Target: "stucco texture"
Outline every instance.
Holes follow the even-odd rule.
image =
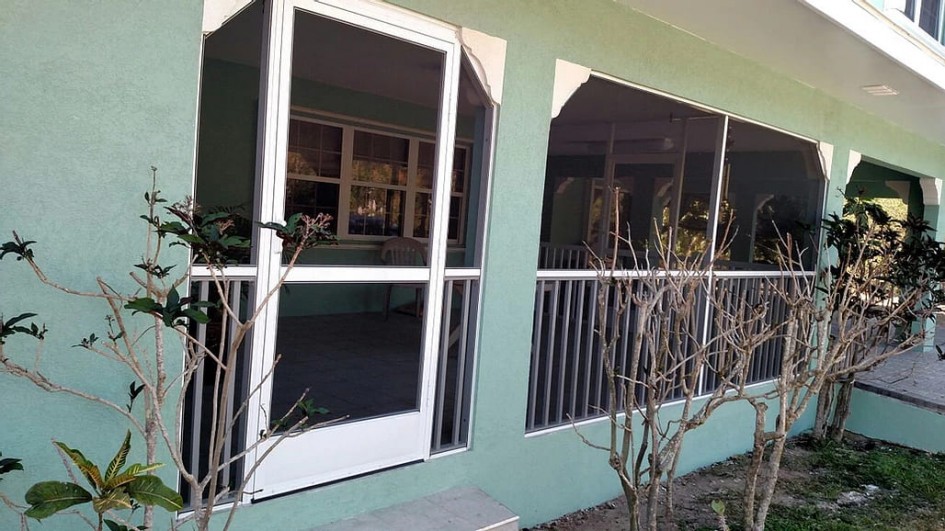
[[[196,0],[174,0],[158,2],[118,0],[91,2],[9,0],[0,11],[0,166],[0,241],[9,241],[13,230],[33,241],[38,259],[51,279],[82,289],[94,289],[97,275],[124,289],[131,287],[128,273],[143,254],[145,232],[143,195],[150,183],[149,167],[159,167],[160,188],[174,201],[191,193],[192,185],[199,64],[201,3]],[[0,449],[5,457],[20,457],[26,470],[5,475],[0,489],[21,502],[25,487],[38,480],[68,479],[51,441],[57,439],[79,448],[95,461],[110,459],[128,426],[117,414],[78,399],[46,393],[8,375],[0,373]],[[8,257],[0,263],[0,313],[8,318],[23,312],[36,312],[49,329],[41,366],[59,380],[124,404],[130,377],[105,360],[70,346],[93,332],[104,337],[106,305],[59,294],[40,286],[24,264]],[[31,366],[35,344],[14,339],[6,347],[6,353]],[[54,518],[43,524],[43,529],[75,529],[79,522]],[[20,528],[13,512],[0,509],[0,529]],[[181,263],[186,256],[176,251],[166,255],[166,264]],[[132,459],[142,460],[143,443],[135,437]],[[181,366],[180,348],[171,350],[170,367]],[[169,466],[162,473],[168,482],[176,479]]]
[[[254,504],[238,514],[234,529],[304,529],[460,485],[476,485],[522,516],[521,525],[530,525],[617,495],[620,489],[602,454],[583,446],[571,430],[524,437],[535,282],[555,60],[561,59],[835,145],[827,203],[829,212],[841,206],[838,190],[846,185],[848,149],[856,149],[874,159],[921,174],[936,176],[945,165],[945,149],[787,77],[608,0],[480,0],[476,1],[398,0],[399,5],[451,23],[491,34],[508,41],[502,104],[499,114],[487,242],[473,425],[469,451]],[[15,227],[41,243],[37,250],[57,278],[89,288],[97,274],[120,278],[139,255],[144,227],[137,220],[149,165],[159,166],[166,196],[179,198],[191,190],[200,42],[200,4],[194,1],[73,3],[61,0],[38,9],[32,1],[9,1],[0,15],[0,49],[17,53],[0,55],[0,112],[4,126],[0,131],[0,235]],[[0,374],[0,397],[4,406],[0,451],[23,458],[33,478],[63,476],[48,439],[62,438],[96,456],[112,452],[124,427],[114,415],[70,399],[47,396]],[[0,262],[0,312],[39,311],[54,330],[45,360],[54,371],[92,390],[121,399],[128,382],[66,347],[101,323],[102,308],[50,295],[34,285],[19,264]],[[682,467],[686,471],[749,448],[752,419],[740,405],[718,412],[711,423],[691,434]],[[25,482],[13,474],[0,488],[20,492]],[[606,425],[599,423],[584,428],[590,437],[603,437]],[[12,526],[9,514],[0,514],[0,529]]]

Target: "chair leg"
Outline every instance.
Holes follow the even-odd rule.
[[[387,288],[384,309],[384,320],[387,321],[389,317],[389,311],[390,307],[391,299],[392,286],[388,285]]]

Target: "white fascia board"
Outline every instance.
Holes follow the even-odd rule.
[[[836,0],[799,0],[803,3],[872,46],[882,53],[915,73],[945,91],[945,49],[937,50],[910,33],[884,13],[863,0],[840,1]]]

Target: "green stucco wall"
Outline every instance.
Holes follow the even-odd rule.
[[[36,242],[35,252],[51,279],[85,290],[94,290],[97,275],[124,289],[131,288],[128,273],[143,254],[145,224],[137,216],[145,212],[142,195],[150,184],[149,166],[159,167],[160,186],[167,198],[180,199],[190,193],[192,185],[200,48],[201,3],[195,0],[151,2],[118,0],[93,2],[8,0],[0,10],[0,154],[0,241],[10,240],[12,230]],[[68,478],[50,440],[57,439],[81,449],[95,461],[109,460],[118,448],[127,426],[117,414],[77,399],[42,392],[20,380],[0,373],[0,449],[5,457],[20,457],[26,470],[4,476],[0,489],[21,501],[27,485],[40,480]],[[104,337],[106,304],[58,294],[39,286],[24,264],[8,258],[0,262],[0,313],[8,318],[23,312],[36,312],[49,328],[41,366],[60,381],[124,404],[131,375],[115,369],[115,364],[70,346],[93,332]],[[6,345],[6,354],[31,366],[34,350],[33,343],[15,340]],[[4,508],[0,513],[0,529],[20,529],[14,514]],[[43,529],[76,529],[82,522],[51,519]],[[143,460],[143,442],[136,436],[131,460]],[[169,367],[181,366],[180,348],[169,351]],[[183,254],[173,251],[165,256],[166,263],[182,262]],[[167,481],[177,480],[170,467],[161,472]]]
[[[945,452],[945,414],[917,406],[895,398],[884,396],[860,389],[855,389],[852,397],[851,414],[846,425],[847,430],[867,436],[931,452]]]
[[[398,5],[503,38],[508,42],[503,100],[498,123],[483,287],[481,333],[470,451],[247,506],[237,518],[237,529],[302,529],[460,485],[476,485],[521,515],[525,526],[616,496],[619,489],[602,455],[583,446],[569,429],[525,438],[524,427],[535,283],[555,59],[559,58],[835,145],[827,210],[839,209],[849,149],[918,174],[939,175],[945,164],[945,149],[790,78],[608,0],[565,1],[530,0],[502,1],[397,0]],[[0,55],[0,113],[5,127],[0,128],[0,233],[15,228],[41,243],[36,251],[48,261],[52,277],[90,289],[97,274],[118,278],[139,258],[143,225],[136,220],[150,164],[160,167],[165,195],[180,198],[192,188],[201,3],[195,0],[159,2],[37,3],[13,0],[0,12],[0,49],[17,53]],[[125,426],[101,408],[38,392],[21,382],[0,374],[0,397],[4,406],[0,452],[23,458],[31,474],[13,474],[0,485],[4,492],[22,492],[27,480],[64,477],[48,439],[61,438],[97,457],[112,453]],[[67,347],[101,325],[102,308],[50,294],[31,283],[22,266],[0,262],[0,311],[8,315],[30,310],[41,313],[52,329],[45,359],[52,372],[91,390],[123,401],[127,378]],[[683,467],[684,471],[749,448],[751,420],[742,406],[732,406],[690,436]],[[10,514],[0,512],[0,529],[17,525]],[[586,427],[589,436],[600,438],[604,424]],[[50,520],[43,529],[69,529],[70,525]]]

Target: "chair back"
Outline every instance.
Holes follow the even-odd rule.
[[[381,251],[381,258],[384,264],[394,266],[425,266],[425,248],[420,242],[414,239],[406,237],[396,237],[385,241],[382,246]]]

